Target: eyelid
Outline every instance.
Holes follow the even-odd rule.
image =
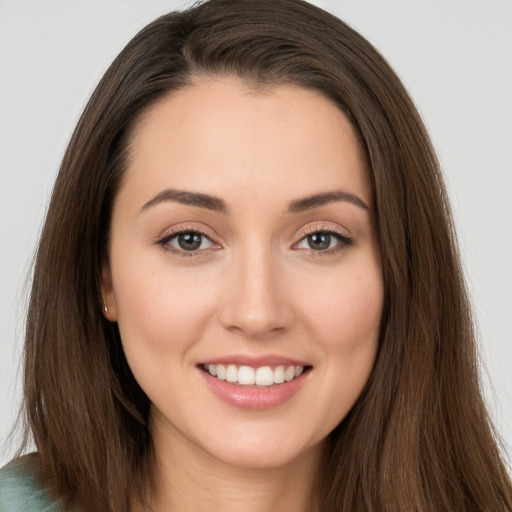
[[[292,245],[292,249],[313,253],[316,256],[332,254],[344,249],[354,243],[353,239],[346,229],[343,229],[337,225],[322,223],[318,224],[312,223],[301,229],[301,230],[297,236],[298,240]],[[297,247],[307,236],[319,233],[326,233],[335,236],[339,242],[334,248],[324,250],[300,249]]]
[[[303,237],[310,234],[320,232],[331,232],[339,234],[348,238],[350,237],[347,229],[343,228],[337,224],[326,222],[310,222],[300,230],[299,235]]]
[[[218,242],[218,238],[214,232],[204,225],[182,224],[183,225],[174,226],[163,231],[154,241],[155,245],[160,245],[163,249],[169,252],[183,257],[200,256],[222,248],[222,244]],[[347,232],[348,230],[344,229],[337,225],[325,223],[310,223],[300,230],[292,247],[292,249],[311,253],[315,255],[326,255],[335,253],[346,248],[354,243],[352,237]],[[206,238],[212,243],[212,247],[189,251],[168,245],[170,240],[182,233],[196,233]],[[306,237],[317,233],[326,233],[336,237],[339,243],[333,248],[322,250],[318,250],[302,248],[297,247]]]
[[[213,234],[211,229],[201,226],[190,224],[185,224],[183,225],[174,226],[163,231],[154,241],[155,245],[160,245],[163,249],[173,254],[184,257],[201,256],[213,250],[217,250],[223,246],[217,241],[218,237]],[[180,249],[167,244],[168,242],[177,236],[184,233],[196,233],[208,239],[212,243],[212,247],[191,251]]]

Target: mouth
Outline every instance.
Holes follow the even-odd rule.
[[[309,375],[312,371],[313,366],[300,361],[292,360],[285,358],[268,356],[260,358],[251,358],[240,356],[219,360],[204,361],[198,364],[197,368],[205,383],[215,396],[231,406],[242,409],[256,411],[265,411],[279,406],[292,399],[309,380]]]
[[[298,378],[304,373],[310,371],[312,367],[308,365],[282,365],[270,366],[270,365],[255,367],[245,365],[225,364],[202,364],[199,368],[216,379],[240,386],[246,386],[266,388],[272,386],[286,383]]]

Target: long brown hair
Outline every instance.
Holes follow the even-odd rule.
[[[512,490],[480,392],[472,319],[459,261],[448,202],[437,160],[421,120],[399,79],[379,53],[361,36],[337,18],[301,0],[211,0],[182,12],[174,12],[157,19],[134,37],[109,68],[91,98],[72,137],[57,179],[37,254],[26,332],[24,387],[25,395],[26,436],[33,435],[38,450],[37,465],[41,480],[59,497],[86,510],[127,511],[133,485],[142,492],[150,476],[151,435],[148,424],[149,402],[126,363],[117,327],[101,315],[100,269],[107,254],[111,210],[122,176],[131,130],[142,112],[170,91],[180,89],[203,75],[235,75],[258,87],[289,83],[319,90],[345,113],[358,133],[369,164],[385,281],[385,301],[378,354],[368,385],[349,414],[329,437],[318,500],[322,511],[512,511]]]

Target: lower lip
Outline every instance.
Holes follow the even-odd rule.
[[[290,381],[265,387],[259,387],[243,386],[223,381],[212,376],[208,372],[198,369],[207,384],[214,394],[229,404],[239,408],[257,411],[267,410],[278,406],[284,403],[288,400],[300,390],[310,372],[308,371]]]

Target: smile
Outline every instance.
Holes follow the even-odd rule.
[[[217,361],[211,361],[203,362],[197,365],[204,382],[217,398],[228,404],[237,408],[256,411],[263,411],[277,407],[287,402],[305,385],[312,373],[313,366],[297,361],[285,358],[268,356],[259,358],[249,358],[243,357],[231,357],[221,362]]]
[[[266,387],[291,381],[300,376],[304,371],[304,366],[284,365],[279,365],[274,368],[270,366],[253,367],[244,365],[239,366],[234,364],[204,364],[203,369],[216,379],[243,386],[253,386]]]

